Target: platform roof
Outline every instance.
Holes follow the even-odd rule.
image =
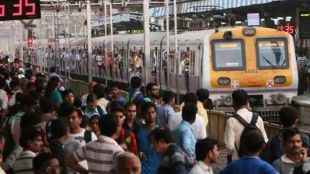
[[[177,4],[177,10],[178,14],[183,14],[192,13],[203,12],[213,10],[221,10],[237,8],[247,6],[253,5],[264,4],[279,1],[284,1],[282,0],[200,0],[198,1],[193,1]],[[152,8],[150,10],[150,15],[154,17],[158,17],[165,16],[166,14],[166,10],[167,10],[165,6],[160,7]],[[173,8],[170,4],[169,13],[171,16],[173,13]]]

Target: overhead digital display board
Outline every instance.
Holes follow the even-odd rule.
[[[11,20],[33,19],[39,18],[41,17],[40,8],[40,0],[0,0],[0,21]]]
[[[299,15],[299,29],[300,39],[309,39],[310,37],[310,11],[306,12],[300,12]]]

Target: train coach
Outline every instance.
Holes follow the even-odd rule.
[[[92,59],[99,64],[93,69],[101,69],[95,76],[112,81],[128,84],[130,77],[138,75],[143,78],[145,83],[153,81],[157,82],[163,90],[171,90],[178,95],[182,95],[189,91],[193,92],[199,88],[207,88],[210,92],[210,97],[217,108],[227,112],[232,112],[232,101],[231,94],[233,90],[240,88],[245,89],[249,94],[249,100],[253,109],[264,116],[276,115],[278,110],[285,105],[289,104],[292,97],[297,95],[298,81],[298,75],[295,54],[294,42],[292,36],[287,33],[273,29],[260,27],[236,27],[230,28],[184,32],[177,35],[178,47],[176,52],[174,48],[174,35],[170,36],[169,52],[167,46],[166,32],[152,32],[150,37],[151,51],[151,69],[147,69],[153,76],[149,79],[145,79],[143,75],[145,70],[143,52],[144,42],[143,34],[121,35],[93,38],[92,42],[94,48],[93,53],[97,58]],[[74,45],[85,45],[86,40],[83,39]]]

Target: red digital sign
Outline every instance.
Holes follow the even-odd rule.
[[[283,31],[289,33],[290,34],[294,34],[295,30],[295,26],[290,24],[285,24],[283,25],[279,25],[278,28],[279,31]]]
[[[11,20],[33,19],[39,18],[41,17],[40,10],[40,0],[0,0],[0,21]]]

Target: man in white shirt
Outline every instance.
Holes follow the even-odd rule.
[[[112,115],[107,115],[100,118],[99,125],[101,134],[98,138],[98,140],[88,143],[83,147],[73,152],[74,153],[65,159],[67,167],[74,167],[78,162],[83,160],[87,160],[88,166],[88,173],[112,173],[113,169],[113,162],[118,154],[122,153],[123,150],[114,139],[118,139],[119,131],[117,128],[117,123],[115,119],[114,119]]]
[[[194,166],[190,171],[189,174],[213,174],[213,170],[211,165],[216,163],[217,160],[219,156],[219,153],[217,145],[217,141],[213,139],[209,138],[205,138],[205,139],[198,140],[196,144],[196,151],[195,149],[196,154],[196,158],[197,162]]]
[[[231,117],[227,120],[226,124],[224,136],[224,140],[226,147],[229,151],[227,154],[232,155],[232,159],[238,159],[237,149],[235,148],[239,148],[240,141],[240,137],[244,129],[244,127],[235,117]],[[253,115],[253,112],[249,109],[248,96],[246,91],[242,89],[238,89],[233,92],[232,95],[234,108],[236,112],[236,114],[240,115],[246,122],[250,123],[252,119]],[[265,131],[263,121],[261,117],[258,117],[258,119],[255,125],[261,132],[264,138],[265,142],[267,142],[268,138]]]
[[[64,147],[65,153],[70,154],[75,150],[80,147],[81,147],[85,146],[88,142],[97,140],[97,139],[96,135],[92,132],[83,128],[80,127],[80,126],[82,122],[82,116],[83,118],[82,112],[78,109],[72,106],[68,106],[67,111],[68,115],[65,115],[69,121],[70,123],[70,131],[68,135],[68,137],[64,143]],[[86,169],[88,168],[87,163],[85,160],[79,163],[79,165]],[[70,170],[68,170],[68,174],[73,174],[74,172]],[[77,143],[79,144],[77,146],[76,142]]]
[[[197,114],[196,113],[196,118],[193,124],[191,124],[192,130],[193,128],[193,133],[196,139],[196,140],[201,139],[203,139],[207,137],[207,134],[204,122],[201,116]],[[168,124],[168,128],[172,131],[179,125],[182,120],[182,112],[178,112],[169,118]]]
[[[192,130],[196,140],[201,139],[203,139],[207,137],[206,125],[203,119],[199,114],[200,113],[196,114],[196,118],[194,122],[191,125]],[[182,121],[182,112],[174,114],[172,117],[169,118],[168,125],[169,129],[172,130],[176,128],[178,124]],[[181,105],[183,105],[188,102],[191,102],[196,103],[198,109],[198,103],[197,95],[193,93],[187,93],[185,97],[185,100],[183,104]]]

